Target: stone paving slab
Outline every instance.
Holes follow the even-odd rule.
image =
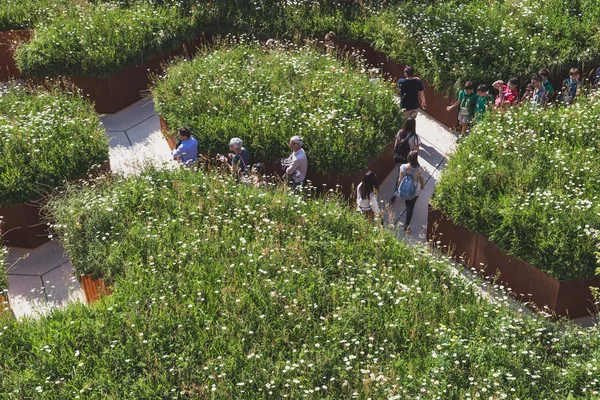
[[[40,276],[61,265],[69,260],[62,247],[58,241],[50,241],[40,245],[34,249],[29,249],[13,247],[9,247],[9,253],[6,258],[8,267],[7,272],[8,275],[27,275]]]

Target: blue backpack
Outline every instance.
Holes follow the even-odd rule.
[[[411,200],[415,197],[416,191],[416,183],[414,180],[414,175],[418,168],[413,168],[410,174],[405,174],[402,180],[398,189],[398,197],[404,200]]]

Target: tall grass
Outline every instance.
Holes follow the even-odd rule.
[[[28,91],[21,86],[0,91],[0,205],[4,207],[10,206],[41,196],[67,180],[81,178],[92,166],[101,164],[108,159],[108,144],[98,116],[91,104],[81,99],[80,94],[61,92],[57,89],[44,90],[36,89]]]
[[[369,161],[378,157],[386,144],[392,141],[395,133],[401,125],[401,118],[391,85],[384,82],[370,83],[363,63],[342,60],[309,46],[297,46],[287,43],[267,50],[255,43],[243,43],[239,46],[221,45],[214,51],[208,51],[190,61],[186,60],[169,68],[164,77],[156,80],[153,93],[157,111],[171,127],[189,126],[198,138],[202,149],[213,152],[226,152],[229,138],[240,137],[250,151],[253,161],[274,162],[290,154],[289,139],[294,135],[301,135],[304,139],[310,166],[320,172],[352,173],[366,168]]]
[[[572,106],[537,110],[524,107],[493,113],[475,127],[468,140],[461,144],[449,163],[436,189],[434,204],[446,213],[457,223],[487,236],[506,251],[533,264],[557,279],[588,279],[595,276],[600,265],[594,255],[597,239],[593,236],[600,225],[600,165],[597,160],[597,154],[600,149],[600,98],[597,93]]]
[[[446,261],[433,259],[426,248],[406,246],[385,230],[374,226],[334,198],[314,200],[279,189],[260,191],[214,175],[147,171],[139,177],[90,188],[73,189],[53,204],[58,231],[78,272],[87,272],[97,267],[112,271],[115,293],[92,307],[75,305],[37,321],[2,320],[0,384],[4,393],[17,397],[79,398],[303,398],[479,398],[593,398],[597,396],[598,328],[586,331],[520,315],[500,303],[488,303],[471,284],[452,273]]]

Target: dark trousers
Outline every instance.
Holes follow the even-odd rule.
[[[406,230],[409,225],[410,227],[410,223],[412,218],[415,205],[416,202],[419,196],[415,196],[412,200],[405,200],[406,210],[407,215],[406,216],[406,222],[404,226],[404,230]]]

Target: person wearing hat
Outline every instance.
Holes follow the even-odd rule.
[[[289,144],[293,152],[283,164],[288,181],[291,182],[293,189],[303,185],[306,178],[308,164],[305,152],[302,148],[303,144],[303,139],[299,136],[293,136],[290,140]]]

